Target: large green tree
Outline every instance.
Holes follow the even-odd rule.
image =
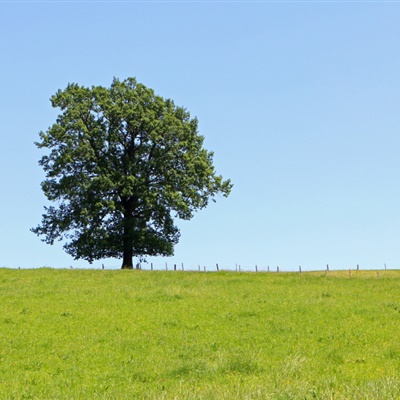
[[[61,110],[55,123],[45,132],[40,132],[40,141],[35,143],[39,148],[47,150],[39,162],[47,175],[41,186],[44,193],[54,206],[46,207],[40,225],[32,229],[35,234],[44,236],[43,241],[53,245],[55,240],[65,240],[64,250],[76,259],[94,260],[109,257],[122,258],[122,268],[133,268],[133,256],[171,255],[179,238],[179,231],[174,222],[174,218],[189,220],[196,210],[204,208],[217,194],[228,195],[232,185],[214,172],[213,153],[203,148],[203,138],[198,132],[198,121],[184,108],[176,106],[172,100],[155,95],[154,91],[132,78],[122,81],[115,78],[109,88],[95,86],[89,88],[70,83],[64,91],[59,90],[51,99],[52,106]]]

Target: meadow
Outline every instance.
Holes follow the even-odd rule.
[[[141,271],[57,270],[42,268],[31,270],[0,269],[0,399],[400,399],[400,271],[381,271],[379,279],[376,271],[354,271],[351,278],[347,272],[274,273]]]

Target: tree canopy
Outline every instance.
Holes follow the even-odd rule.
[[[132,268],[134,256],[172,255],[181,234],[174,222],[175,217],[185,220],[191,219],[195,211],[204,208],[218,193],[228,197],[232,184],[215,173],[212,153],[203,148],[203,137],[198,132],[198,120],[191,117],[185,108],[176,106],[171,99],[165,99],[155,94],[153,90],[131,78],[121,81],[115,78],[109,88],[99,86],[87,87],[71,84],[51,97],[52,106],[61,110],[54,124],[45,132],[40,132],[40,141],[34,144],[47,152],[39,161],[47,176],[41,185],[45,195],[54,205],[45,208],[41,224],[31,231],[44,237],[43,241],[52,245],[55,240],[65,240],[64,250],[76,259],[84,259],[88,261],[110,257],[122,259],[122,268]]]

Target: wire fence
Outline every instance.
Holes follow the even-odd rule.
[[[231,272],[280,273],[291,273],[314,272],[321,271],[327,274],[331,271],[349,271],[350,275],[353,271],[366,270],[395,270],[399,268],[388,268],[386,264],[384,264],[378,267],[368,268],[361,268],[359,264],[352,267],[338,268],[331,269],[329,264],[321,268],[303,269],[301,265],[296,268],[281,268],[280,266],[258,265],[251,266],[247,265],[236,264],[233,266],[220,265],[217,263],[211,266],[201,264],[193,265],[181,263],[171,263],[165,262],[164,264],[147,262],[140,262],[133,266],[135,270],[157,271],[179,271],[202,272],[218,272],[222,271]],[[106,266],[102,263],[102,269],[113,270],[122,268],[115,266]]]
[[[133,267],[134,270],[154,271],[177,271],[200,272],[242,272],[265,273],[293,273],[314,272],[324,272],[328,275],[331,272],[339,272],[348,271],[350,275],[355,271],[383,271],[388,270],[393,271],[400,270],[400,268],[395,266],[388,267],[386,263],[379,266],[365,266],[361,267],[359,264],[343,268],[337,267],[331,268],[328,263],[325,267],[304,268],[300,265],[297,267],[285,267],[265,265],[244,265],[240,264],[230,265],[223,265],[216,263],[212,265],[199,264],[195,265],[191,264],[164,262],[166,263],[138,262]],[[44,266],[41,268],[70,269],[85,269],[120,270],[122,266],[100,264],[102,266],[97,265],[93,266],[78,266],[60,267]],[[15,267],[0,266],[0,268],[23,269],[32,269],[29,267]]]

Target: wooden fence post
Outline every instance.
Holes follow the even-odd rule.
[[[218,272],[219,271],[219,267],[217,262],[216,264],[216,268]]]
[[[357,264],[357,271],[359,271],[359,264]]]
[[[302,273],[301,266],[299,266],[299,273],[301,274]]]
[[[151,270],[153,270],[153,263],[151,263]]]
[[[258,272],[258,268],[256,264],[255,269],[256,274]]]
[[[204,272],[206,272],[206,266],[204,266]]]
[[[277,266],[277,273],[279,273],[279,266]]]
[[[174,271],[176,271],[176,264],[174,264]]]

